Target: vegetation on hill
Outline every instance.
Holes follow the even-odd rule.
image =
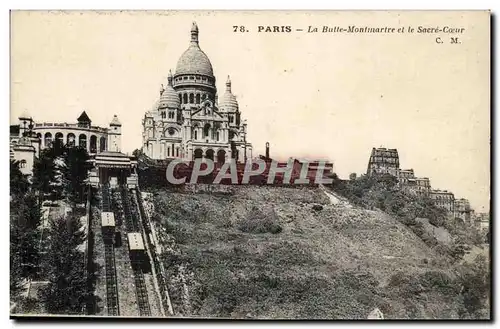
[[[19,163],[11,160],[10,171],[10,282],[11,301],[18,303],[15,312],[20,313],[45,312],[56,314],[69,313],[73,314],[81,313],[86,298],[83,253],[79,248],[84,238],[79,213],[75,204],[85,201],[86,195],[85,182],[89,168],[88,155],[84,148],[76,147],[68,147],[57,144],[55,146],[45,149],[35,161],[31,183],[19,169]],[[42,203],[46,200],[51,200],[51,207],[56,208],[64,203],[72,204],[72,213],[50,221],[49,228],[43,228]],[[41,290],[41,300],[35,301],[25,296],[26,284],[33,280],[49,281],[47,288]],[[63,203],[53,203],[59,200]]]
[[[169,280],[169,291],[176,315],[233,318],[363,319],[375,308],[379,308],[386,318],[487,318],[489,271],[477,272],[475,264],[461,264],[426,244],[405,225],[382,212],[331,204],[328,198],[318,188],[234,187],[231,194],[184,193],[161,190],[154,192],[155,211],[153,220],[159,228],[160,242],[166,251],[162,257]]]
[[[378,209],[390,215],[406,225],[425,242],[430,246],[435,248],[441,252],[450,256],[457,260],[461,260],[465,253],[474,245],[481,245],[485,239],[480,232],[470,227],[465,223],[448,218],[445,210],[437,206],[431,198],[425,196],[407,193],[399,188],[397,178],[389,174],[369,176],[365,175],[353,180],[344,181],[335,176],[332,188],[335,192],[346,198],[352,203],[366,209]],[[418,218],[426,218],[433,226],[445,228],[452,236],[453,240],[451,245],[440,244],[437,239],[424,229],[422,223],[417,221]]]

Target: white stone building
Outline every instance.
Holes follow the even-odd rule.
[[[78,118],[76,123],[56,122],[37,122],[26,112],[19,117],[19,123],[15,125],[10,125],[10,158],[19,161],[21,171],[25,174],[31,174],[35,158],[39,156],[40,151],[57,142],[62,145],[75,146],[77,145],[86,148],[94,163],[107,154],[114,159],[120,158],[125,159],[127,167],[131,167],[131,162],[128,156],[121,153],[121,124],[116,115],[112,119],[108,127],[94,126],[84,110]]]
[[[208,158],[221,163],[233,159],[241,163],[252,156],[252,145],[246,141],[247,127],[246,122],[242,120],[238,103],[231,89],[231,82],[228,76],[225,93],[218,102],[216,80],[210,60],[200,47],[198,38],[199,32],[197,25],[193,23],[191,30],[191,38],[189,47],[182,55],[178,61],[174,75],[170,72],[167,85],[161,88],[159,99],[151,111],[146,112],[143,121],[143,138],[142,149],[145,155],[153,159],[167,159],[178,158],[186,160],[192,160],[196,158]]]

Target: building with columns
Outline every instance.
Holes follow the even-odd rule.
[[[11,133],[10,140],[11,146],[15,145],[20,138],[29,134],[32,137],[37,139],[36,147],[37,153],[41,150],[49,146],[57,140],[63,145],[78,145],[84,147],[92,155],[107,150],[108,137],[108,133],[114,134],[118,131],[121,135],[121,130],[116,130],[115,126],[113,122],[118,120],[116,115],[108,127],[104,127],[94,126],[84,110],[77,119],[77,123],[41,122],[35,122],[33,118],[25,112],[19,118],[19,123],[10,127]]]
[[[243,162],[252,157],[252,146],[247,140],[247,123],[242,120],[238,102],[232,91],[231,79],[227,78],[225,91],[219,102],[217,93],[216,80],[212,65],[208,57],[201,49],[199,43],[199,30],[197,24],[193,22],[189,47],[178,60],[174,75],[170,72],[166,86],[161,86],[159,98],[152,110],[145,113],[143,120],[142,152],[149,158],[160,160],[178,158],[186,160],[192,160],[196,158],[206,158],[222,163],[231,160],[238,162]]]
[[[75,146],[77,145],[86,148],[94,162],[99,159],[98,154],[102,156],[106,154],[116,159],[120,158],[121,162],[125,161],[128,168],[133,165],[129,157],[121,153],[121,123],[115,114],[108,127],[94,126],[84,110],[74,123],[42,122],[37,122],[26,112],[20,115],[18,125],[10,125],[10,158],[20,161],[20,168],[23,173],[28,174],[32,172],[35,157],[39,157],[40,151],[50,146],[55,142],[61,143],[61,145]]]

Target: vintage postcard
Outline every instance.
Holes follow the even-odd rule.
[[[10,313],[12,317],[108,317],[238,319],[409,320],[422,319],[491,320],[490,213],[490,109],[491,13],[487,11],[11,11],[10,206]]]

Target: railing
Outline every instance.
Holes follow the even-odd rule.
[[[153,265],[152,269],[156,279],[156,281],[160,295],[160,302],[163,308],[163,314],[174,314],[168,291],[167,282],[164,269],[161,263],[157,254],[153,243],[150,238],[151,224],[143,206],[143,201],[140,189],[136,187],[137,202],[139,206],[140,214],[146,234],[146,241]]]
[[[80,126],[79,124],[75,123],[64,123],[48,122],[45,122],[41,123],[35,123],[34,126],[35,128],[52,127],[73,128],[83,130],[87,130],[103,132],[107,132],[108,128],[101,127],[97,126]]]

